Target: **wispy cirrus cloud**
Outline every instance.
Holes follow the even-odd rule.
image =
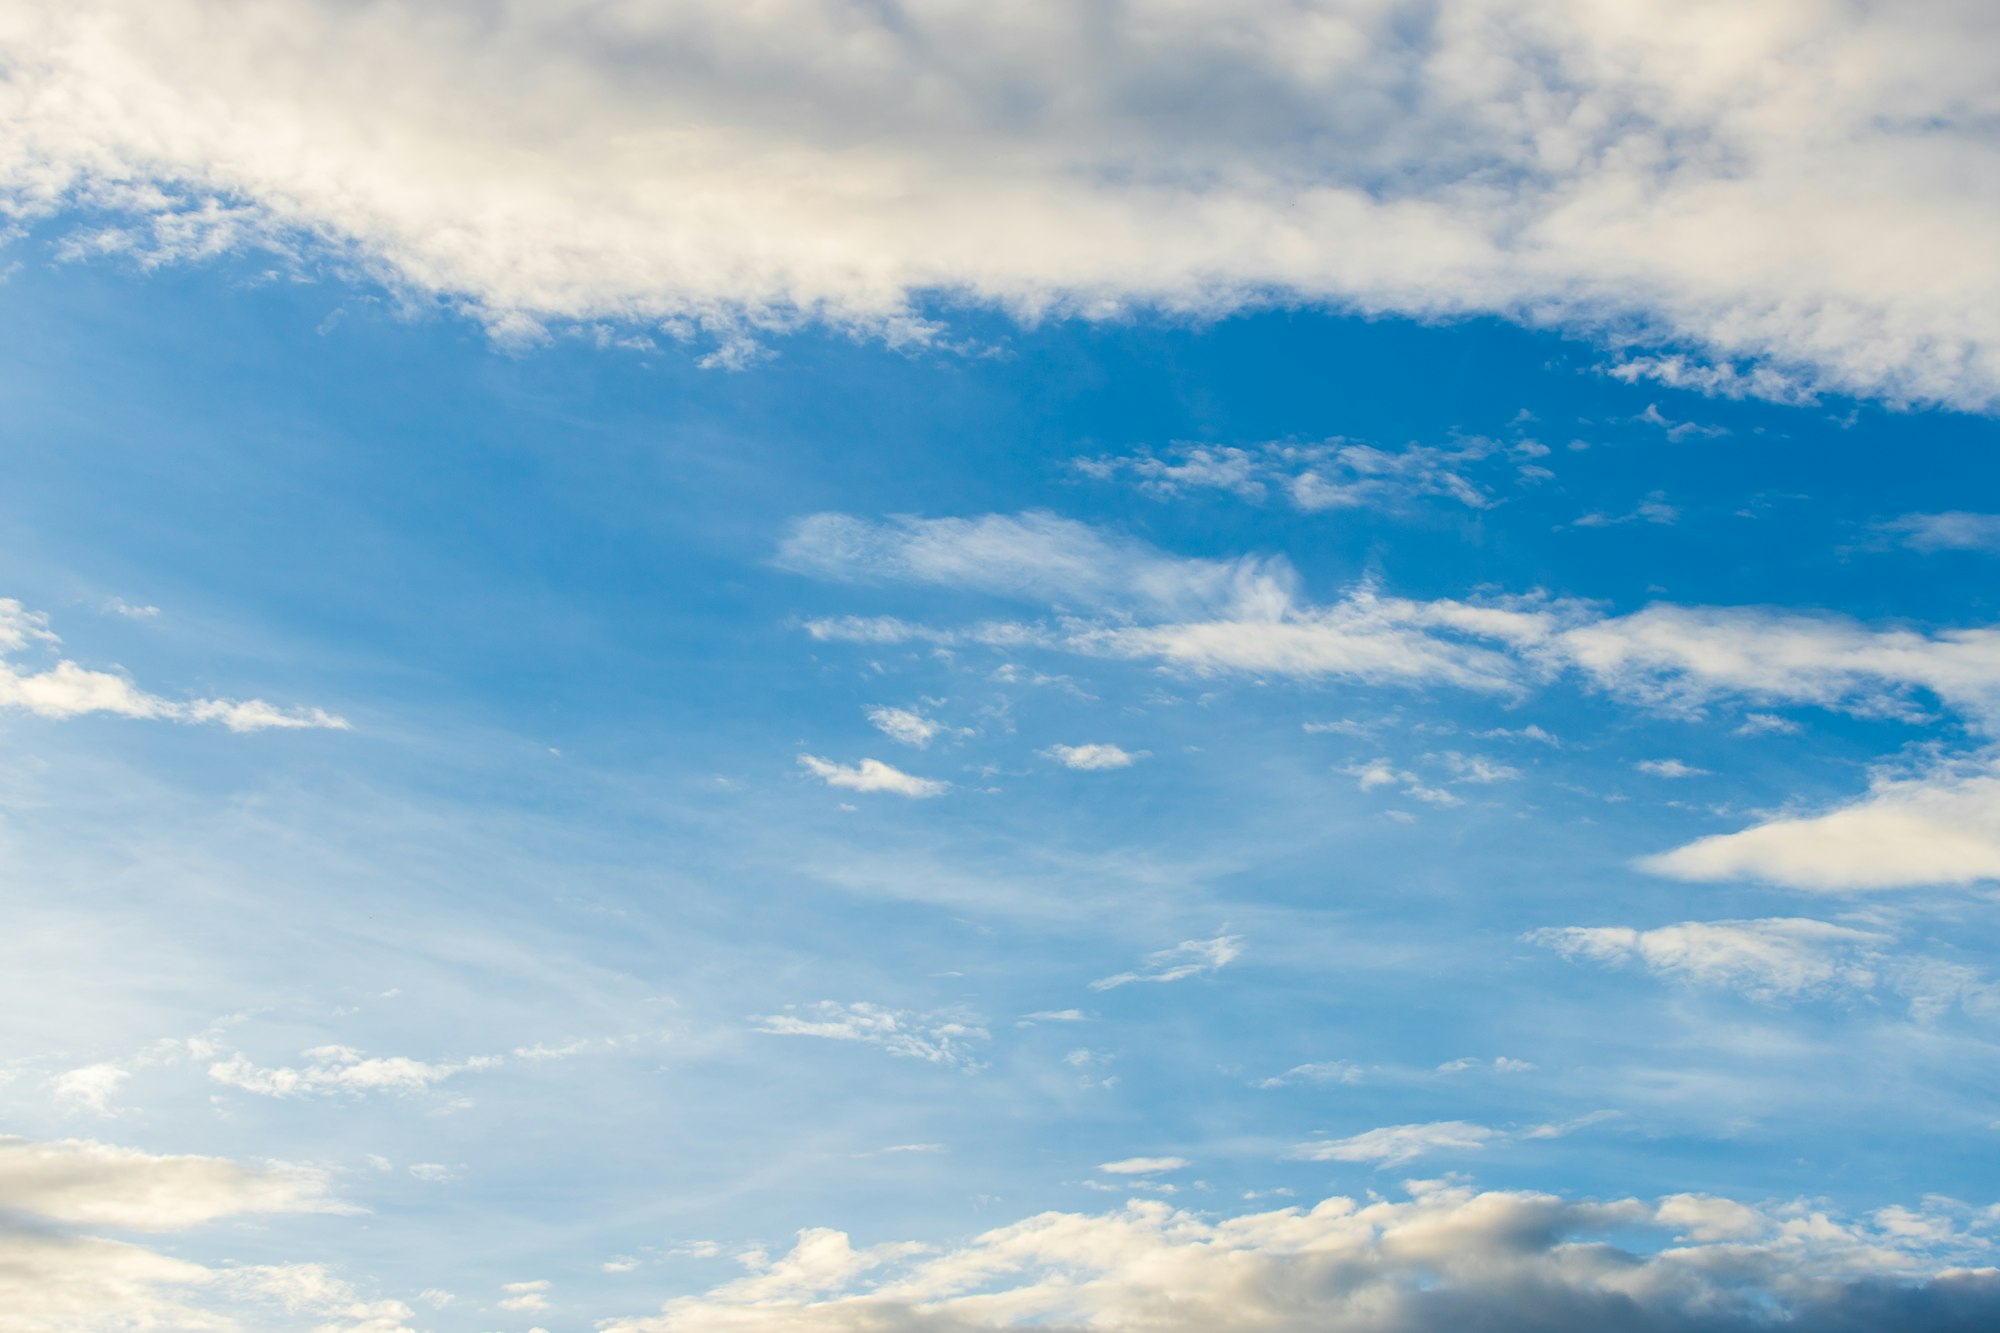
[[[1103,991],[1137,983],[1169,983],[1213,974],[1242,955],[1242,941],[1240,936],[1223,935],[1205,940],[1189,940],[1146,956],[1143,969],[1116,974],[1090,983],[1090,990]]]
[[[775,1035],[810,1037],[875,1046],[891,1054],[943,1065],[972,1066],[974,1047],[990,1038],[986,1029],[959,1017],[897,1010],[865,1002],[843,1003],[827,1000],[810,1005],[788,1006],[784,1013],[756,1018],[757,1031]]]

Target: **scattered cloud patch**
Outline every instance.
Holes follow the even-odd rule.
[[[990,1038],[987,1030],[956,1018],[894,1010],[864,1002],[846,1004],[822,1000],[809,1006],[787,1006],[786,1013],[755,1018],[759,1031],[775,1035],[804,1036],[876,1046],[890,1054],[944,1065],[971,1066],[974,1045]]]
[[[370,1057],[343,1045],[315,1047],[301,1053],[307,1063],[298,1067],[260,1067],[240,1052],[210,1065],[207,1073],[216,1082],[267,1097],[343,1094],[357,1096],[380,1092],[407,1094],[424,1091],[458,1074],[494,1068],[503,1063],[499,1056],[477,1056],[454,1062],[426,1062],[407,1057]]]
[[[65,658],[39,670],[26,669],[9,658],[32,649],[53,650],[60,641],[48,628],[45,614],[27,611],[18,600],[0,598],[0,708],[11,708],[44,718],[60,720],[93,714],[194,723],[218,723],[235,733],[275,729],[350,729],[348,721],[317,708],[283,708],[261,700],[236,701],[215,699],[171,700],[144,690],[119,673],[84,667]]]
[[[1222,490],[1250,500],[1261,500],[1274,491],[1296,508],[1308,512],[1365,508],[1400,509],[1424,498],[1441,497],[1472,509],[1485,509],[1495,503],[1490,487],[1470,476],[1497,458],[1504,461],[1509,451],[1493,441],[1473,438],[1450,448],[1410,444],[1392,450],[1340,438],[1315,444],[1271,443],[1247,448],[1183,443],[1170,446],[1163,455],[1151,451],[1077,459],[1074,466],[1087,475],[1105,480],[1129,477],[1141,492],[1162,500],[1195,490]]]

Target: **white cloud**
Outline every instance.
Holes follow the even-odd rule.
[[[1568,670],[1598,689],[1652,708],[1689,715],[1726,699],[1755,705],[1806,704],[1869,715],[1919,717],[1923,692],[1981,724],[2000,723],[2000,628],[1878,629],[1838,616],[1764,609],[1655,606],[1609,618],[1590,604],[1536,596],[1418,601],[1388,596],[1364,582],[1329,604],[1302,600],[1296,574],[1284,559],[1185,559],[1066,520],[1033,514],[948,520],[901,519],[879,524],[841,515],[818,515],[799,523],[780,554],[782,564],[822,577],[927,583],[992,592],[1097,614],[1049,625],[987,624],[970,631],[933,630],[899,621],[816,621],[807,627],[818,637],[876,641],[989,642],[1159,662],[1193,672],[1348,678],[1375,683],[1436,684],[1515,696]]]
[[[1955,511],[1936,513],[1910,513],[1880,526],[1883,531],[1898,537],[1910,548],[1922,552],[1961,550],[2000,554],[2000,515]]]
[[[515,1312],[534,1312],[549,1309],[549,1302],[546,1294],[552,1284],[546,1279],[503,1284],[502,1291],[507,1295],[497,1302],[499,1308]]]
[[[237,1214],[336,1210],[326,1196],[327,1178],[322,1170],[278,1164],[251,1168],[226,1159],[187,1155],[163,1156],[88,1140],[39,1141],[0,1136],[0,1196],[9,1208],[66,1223],[150,1231],[175,1230]]]
[[[1291,1155],[1306,1161],[1375,1162],[1384,1167],[1398,1165],[1435,1152],[1460,1153],[1480,1151],[1491,1141],[1504,1137],[1500,1132],[1478,1124],[1457,1120],[1381,1127],[1342,1139],[1298,1145]]]
[[[1484,784],[1520,779],[1521,772],[1518,768],[1505,764],[1486,756],[1465,754],[1455,751],[1448,751],[1437,757],[1454,775],[1457,782]]]
[[[1099,1164],[1095,1170],[1106,1174],[1119,1175],[1149,1175],[1177,1171],[1189,1166],[1188,1160],[1177,1156],[1137,1157]]]
[[[784,1014],[757,1017],[758,1031],[778,1035],[805,1036],[877,1046],[892,1054],[940,1064],[971,1066],[973,1045],[990,1038],[986,1029],[954,1017],[894,1010],[864,1002],[845,1004],[829,1001],[803,1006],[788,1006]]]
[[[754,361],[757,332],[815,316],[905,341],[935,336],[911,307],[935,291],[1019,312],[1112,313],[1138,303],[1207,314],[1277,300],[1426,315],[1490,313],[1705,346],[1714,368],[1665,355],[1632,359],[1630,373],[1709,387],[1797,395],[1799,383],[1984,406],[1995,398],[2000,262],[1990,255],[1996,151],[1987,129],[1989,11],[1972,0],[1871,8],[1796,2],[1745,12],[1723,0],[1605,6],[1562,0],[1193,3],[1111,16],[1048,0],[996,7],[916,0],[888,13],[828,0],[551,3],[496,9],[459,0],[362,16],[333,0],[272,0],[249,25],[222,0],[28,0],[0,31],[11,96],[0,107],[0,188],[20,214],[77,207],[64,252],[193,260],[256,243],[333,260],[407,290],[458,297],[502,337],[534,338],[550,320],[710,331],[717,365]]]
[[[1072,769],[1088,771],[1103,771],[1130,767],[1139,756],[1114,744],[1102,743],[1091,743],[1073,746],[1057,744],[1049,747],[1039,753]]]
[[[1524,937],[1569,957],[1615,964],[1634,961],[1659,974],[1700,984],[1739,990],[1758,998],[1820,994],[1840,990],[1866,991],[1876,983],[1875,957],[1888,938],[1880,934],[1799,917],[1770,919],[1680,923],[1651,930],[1622,927],[1574,927],[1541,929]]]
[[[455,1062],[435,1063],[404,1057],[370,1057],[350,1048],[336,1045],[313,1048],[301,1053],[308,1063],[301,1067],[260,1067],[240,1052],[210,1065],[208,1073],[215,1081],[263,1096],[280,1097],[343,1093],[358,1095],[375,1092],[409,1093],[423,1091],[460,1073],[493,1068],[503,1063],[499,1057],[478,1056]]]
[[[1169,983],[1199,976],[1211,975],[1241,956],[1241,937],[1225,935],[1206,940],[1189,940],[1172,947],[1149,954],[1144,961],[1144,970],[1122,973],[1090,983],[1090,989],[1100,991],[1140,982]]]
[[[1708,775],[1709,771],[1688,764],[1676,758],[1667,758],[1652,760],[1638,761],[1632,766],[1637,770],[1652,776],[1674,779]]]
[[[95,1064],[64,1072],[50,1079],[51,1094],[64,1107],[86,1110],[100,1115],[110,1113],[110,1101],[131,1073],[116,1063]]]
[[[1080,1010],[1072,1008],[1063,1010],[1034,1012],[1023,1016],[1022,1023],[1041,1022],[1054,1022],[1071,1023],[1087,1021],[1087,1016]]]
[[[917,748],[926,748],[933,739],[950,731],[945,725],[911,710],[883,706],[868,709],[869,721],[890,738]]]
[[[950,784],[944,781],[916,777],[875,759],[865,757],[856,765],[843,765],[802,753],[798,758],[801,765],[830,786],[867,793],[890,793],[917,799],[935,797],[949,790]]]
[[[1361,1066],[1345,1061],[1307,1063],[1295,1066],[1284,1073],[1258,1081],[1255,1086],[1267,1090],[1298,1083],[1313,1083],[1317,1084],[1336,1083],[1349,1084],[1359,1082],[1364,1078],[1366,1072]]]
[[[659,1315],[610,1321],[605,1333],[950,1333],[1033,1328],[1147,1329],[1150,1333],[1206,1333],[1223,1328],[1418,1333],[1476,1325],[1500,1333],[1594,1333],[1607,1328],[1642,1327],[1664,1333],[1755,1333],[1778,1324],[1797,1333],[1892,1327],[1910,1333],[1940,1333],[1990,1324],[2000,1309],[2000,1275],[1962,1266],[1983,1261],[1986,1242],[1953,1217],[1951,1201],[1933,1201],[1908,1214],[1851,1221],[1805,1203],[1762,1209],[1711,1196],[1675,1195],[1652,1206],[1633,1199],[1575,1203],[1544,1194],[1488,1192],[1419,1184],[1405,1201],[1332,1198],[1313,1206],[1217,1219],[1141,1199],[1107,1214],[1047,1213],[993,1229],[953,1249],[887,1244],[857,1251],[841,1231],[808,1229],[790,1254],[750,1276],[669,1303]]]
[[[1523,939],[1555,949],[1564,956],[1617,966],[1635,962],[1660,976],[1695,984],[1731,989],[1763,1001],[1800,997],[1898,995],[1906,1001],[1912,1018],[1925,1023],[1954,1008],[1983,1017],[2000,1013],[2000,985],[1962,963],[1925,955],[1894,952],[1889,935],[1807,919],[1778,918],[1741,921],[1685,922],[1650,930],[1621,927],[1568,927],[1532,931]]]
[[[284,709],[261,700],[236,701],[203,699],[175,701],[144,691],[120,674],[86,668],[66,658],[38,671],[26,669],[11,661],[0,660],[0,708],[15,708],[43,718],[66,719],[98,712],[137,719],[156,719],[198,723],[216,721],[232,731],[315,728],[345,730],[350,726],[345,720],[316,708]],[[16,599],[0,599],[0,659],[38,645],[51,650],[61,641],[47,629],[47,616],[26,610]]]
[[[1822,814],[1779,817],[1733,833],[1712,835],[1638,862],[1642,869],[1671,878],[1699,882],[1758,880],[1796,889],[1837,892],[1967,883],[2000,877],[2000,777],[1986,771],[1945,770],[1914,778],[1876,777],[1865,797]]]

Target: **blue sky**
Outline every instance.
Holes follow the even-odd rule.
[[[488,15],[440,5],[430,43],[406,14],[287,0],[256,25],[184,0],[0,24],[16,153],[0,163],[13,232],[0,299],[0,726],[5,1264],[11,1327],[503,1330],[1446,1329],[1475,1308],[1526,1327],[1982,1327],[1994,1309],[2000,671],[1993,260],[1935,246],[1993,211],[1971,180],[1994,146],[1975,114],[1977,7],[1927,6],[1923,22],[1779,5],[1761,27],[1670,39],[1566,6],[1188,8],[1085,38],[1054,8],[1001,33],[947,4],[724,17],[693,4]],[[1862,255],[1835,207],[1860,178],[1898,185]],[[1061,91],[1085,59],[1107,62],[1102,96]]]

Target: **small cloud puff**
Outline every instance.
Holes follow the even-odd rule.
[[[1137,758],[1144,757],[1146,752],[1129,752],[1114,744],[1093,743],[1073,746],[1056,744],[1038,753],[1071,769],[1086,771],[1107,771],[1131,766]]]
[[[942,795],[951,788],[947,782],[914,776],[878,760],[865,758],[855,765],[843,765],[808,754],[800,754],[798,763],[829,786],[867,793],[890,793],[914,799],[925,799]]]
[[[1114,1175],[1149,1175],[1181,1170],[1191,1164],[1187,1159],[1177,1156],[1161,1156],[1157,1157],[1137,1157],[1102,1163],[1095,1168],[1098,1172]]]
[[[1709,770],[1693,766],[1673,757],[1663,759],[1639,761],[1632,766],[1637,770],[1653,776],[1674,779],[1709,775]]]

